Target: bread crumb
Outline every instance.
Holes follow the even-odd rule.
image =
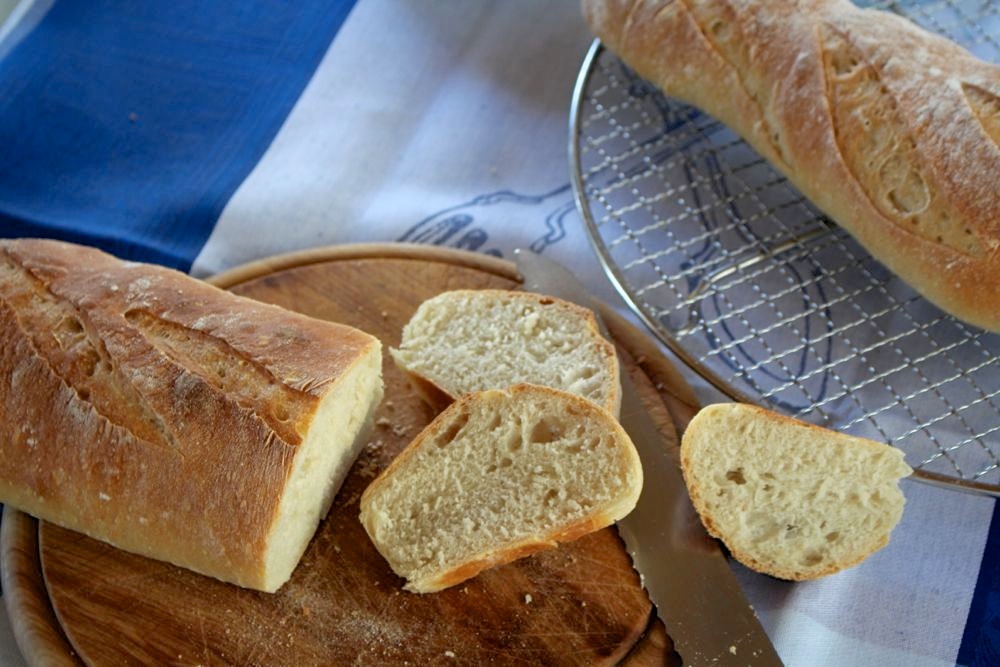
[[[339,545],[334,545],[334,550],[336,553],[340,553],[341,551],[341,547],[340,549]]]
[[[446,650],[443,655],[446,657],[451,658],[455,658],[456,654],[452,651],[450,650]]]
[[[381,417],[376,420],[375,424],[378,426],[383,427],[391,426],[392,423],[391,420],[386,417]]]
[[[98,496],[100,500],[106,502],[110,500],[112,498],[107,493],[103,492],[99,492]]]
[[[400,437],[407,435],[409,431],[409,427],[398,425],[392,428],[393,435]]]
[[[360,500],[361,494],[360,492],[356,492],[348,496],[339,504],[343,506],[349,506],[355,504]]]
[[[365,478],[371,479],[378,475],[378,465],[376,461],[372,459],[368,459],[363,461],[359,462],[358,474]]]
[[[533,598],[531,594],[525,594],[524,599],[525,604],[531,604],[533,600]]]
[[[729,652],[733,655],[736,655],[737,653],[737,649],[735,645],[731,645],[729,648]]]

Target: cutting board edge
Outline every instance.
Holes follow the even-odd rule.
[[[82,665],[53,611],[42,575],[38,547],[38,520],[18,510],[5,507],[0,532],[0,562],[5,604],[18,647],[29,664],[50,664],[58,667]],[[225,289],[280,271],[331,261],[389,258],[457,264],[521,282],[520,275],[512,262],[489,255],[450,248],[403,243],[359,243],[315,248],[285,253],[252,261],[206,278],[206,282]],[[639,370],[650,377],[674,424],[677,438],[697,406],[692,390],[653,342],[606,304],[598,303],[599,308],[618,344],[623,347],[636,359]],[[629,655],[649,636],[664,635],[653,614],[646,633],[637,640],[624,662],[631,663]],[[671,387],[676,393],[665,392],[657,377],[664,377],[681,383]],[[17,618],[24,613],[31,614],[31,620]],[[655,643],[669,642],[669,638],[661,637]],[[17,582],[24,579],[24,587]]]

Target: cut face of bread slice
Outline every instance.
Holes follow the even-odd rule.
[[[642,484],[642,471],[634,446],[612,415],[595,404],[576,395],[545,387],[523,384],[504,389],[469,394],[455,402],[422,431],[362,495],[361,520],[372,541],[397,574],[407,579],[406,589],[416,592],[434,592],[468,579],[483,570],[578,537],[612,523],[634,509]]]
[[[325,393],[316,410],[311,426],[306,432],[296,455],[269,534],[264,566],[264,578],[260,588],[269,592],[275,591],[288,580],[313,537],[319,524],[329,511],[335,497],[365,443],[373,425],[375,413],[383,397],[380,348],[374,345],[371,350],[344,378]]]
[[[418,391],[434,406],[441,408],[463,394],[524,383],[549,386],[586,397],[617,415],[620,407],[619,365],[613,345],[600,335],[593,312],[574,304],[551,297],[531,293],[500,290],[458,290],[441,294],[423,303],[404,328],[400,347],[390,351],[396,364],[407,373]]]
[[[683,435],[681,448],[682,470],[693,502],[708,531],[722,540],[735,558],[752,569],[783,579],[804,580],[827,575],[858,563],[888,543],[890,533],[901,517],[905,500],[897,481],[912,472],[899,449],[817,427],[753,406],[738,404],[709,405],[696,415]]]

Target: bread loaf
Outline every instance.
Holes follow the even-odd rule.
[[[708,531],[723,541],[737,560],[755,570],[783,579],[802,580],[828,575],[858,563],[888,543],[891,532],[902,516],[905,500],[897,481],[911,473],[899,449],[796,421],[758,407],[732,403],[706,406],[693,418],[682,437],[681,452],[682,472],[694,505]]]
[[[895,14],[856,7],[846,0],[583,0],[584,15],[600,39],[635,71],[673,97],[697,106],[734,129],[821,209],[855,237],[874,256],[937,306],[969,323],[1000,332],[1000,67],[977,59],[956,44],[927,32]]]
[[[637,453],[627,434],[608,411],[577,395],[545,387],[523,384],[504,389],[472,393],[460,398],[429,424],[365,491],[361,500],[361,521],[375,545],[396,573],[407,580],[406,589],[416,592],[432,592],[460,583],[485,569],[576,538],[610,524],[629,513],[636,504],[642,483],[642,472]]]
[[[37,517],[73,529],[134,553],[170,562],[245,587],[274,592],[289,578],[355,457],[382,392],[379,340],[350,327],[318,320],[236,296],[172,270],[119,260],[95,249],[46,240],[2,240],[0,250],[0,500]]]
[[[399,348],[389,350],[396,364],[406,372],[419,393],[435,407],[442,408],[456,398],[466,393],[527,383],[549,386],[584,396],[617,415],[620,408],[619,366],[614,346],[600,334],[593,312],[575,304],[552,297],[524,292],[501,290],[457,290],[443,293],[424,302],[404,327]]]

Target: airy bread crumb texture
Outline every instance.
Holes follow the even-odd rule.
[[[500,290],[456,290],[441,294],[424,302],[404,328],[400,347],[390,351],[395,362],[416,381],[416,385],[426,397],[427,382],[452,400],[466,393],[504,387],[523,382],[552,387],[586,397],[617,415],[620,404],[619,366],[613,345],[600,334],[593,314],[580,306],[551,297],[531,293]]]
[[[575,538],[608,525],[632,511],[642,485],[641,467],[632,443],[610,412],[571,393],[523,383],[506,389],[472,393],[457,401],[437,417],[366,490],[361,501],[361,521],[374,543],[396,573],[407,579],[407,590],[430,593],[466,580],[484,569]]]
[[[793,420],[758,407],[740,404],[717,404],[702,409],[691,422],[683,436],[681,451],[683,472],[693,502],[707,529],[725,543],[735,558],[750,568],[785,580],[807,580],[830,574],[858,563],[888,543],[891,532],[902,516],[905,500],[897,482],[912,472],[899,449]]]

